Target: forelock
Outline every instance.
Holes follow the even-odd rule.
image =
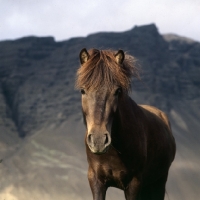
[[[127,91],[130,89],[132,76],[135,76],[139,78],[139,73],[137,67],[135,66],[136,62],[136,61],[132,56],[125,54],[125,59],[123,63],[124,64],[119,65],[116,60],[115,55],[116,51],[107,50],[103,50],[91,49],[89,52],[90,58],[89,56],[89,60],[80,67],[77,72],[76,87],[77,88],[84,88],[93,90],[97,90],[99,88],[103,86],[105,86],[110,89],[117,85],[118,86]]]

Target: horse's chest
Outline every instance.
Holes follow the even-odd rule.
[[[129,171],[128,173],[127,169],[122,168],[116,169],[108,168],[110,169],[104,169],[104,180],[108,186],[112,186],[117,187],[123,189],[125,189],[127,186],[130,180]]]
[[[108,186],[119,187],[117,188],[125,189],[132,178],[132,174],[131,170],[127,168],[121,160],[121,159],[115,156],[109,156],[107,159],[107,160],[100,161],[96,163],[96,170],[95,170],[97,174],[100,178],[102,182]]]

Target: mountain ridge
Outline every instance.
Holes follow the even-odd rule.
[[[181,37],[159,35],[157,27],[153,24],[142,26],[137,26],[127,31],[119,33],[103,33],[91,34],[86,37],[73,38],[60,42],[56,42],[53,37],[38,37],[32,36],[10,41],[0,41],[0,156],[3,160],[0,164],[0,174],[2,181],[0,188],[0,197],[9,200],[37,199],[43,196],[43,200],[58,199],[79,199],[92,198],[86,178],[87,164],[84,149],[84,127],[82,121],[80,94],[74,88],[75,77],[79,64],[78,56],[81,48],[122,49],[137,58],[141,66],[142,72],[141,77],[142,81],[133,80],[131,97],[139,104],[151,104],[165,111],[169,116],[177,143],[177,155],[171,169],[168,184],[170,199],[189,199],[191,192],[195,200],[199,194],[198,187],[200,170],[197,166],[200,162],[198,155],[200,138],[198,132],[200,126],[198,122],[200,115],[200,42],[189,42]],[[108,196],[112,199],[118,199],[123,195],[117,190],[113,190]],[[189,186],[183,184],[187,179]]]

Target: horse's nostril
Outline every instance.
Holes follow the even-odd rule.
[[[92,142],[92,134],[89,134],[87,138],[88,144],[91,144]]]
[[[107,146],[110,144],[110,138],[108,137],[111,137],[107,134],[105,134],[105,138],[104,145]]]
[[[105,134],[106,138],[105,140],[105,144],[109,143],[108,142],[108,138],[107,134]]]

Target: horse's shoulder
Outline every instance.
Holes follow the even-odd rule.
[[[153,106],[147,105],[138,105],[139,107],[143,109],[144,112],[148,115],[147,113],[150,113],[148,112],[152,113],[161,119],[169,128],[170,129],[171,129],[170,122],[166,113],[159,109]]]

